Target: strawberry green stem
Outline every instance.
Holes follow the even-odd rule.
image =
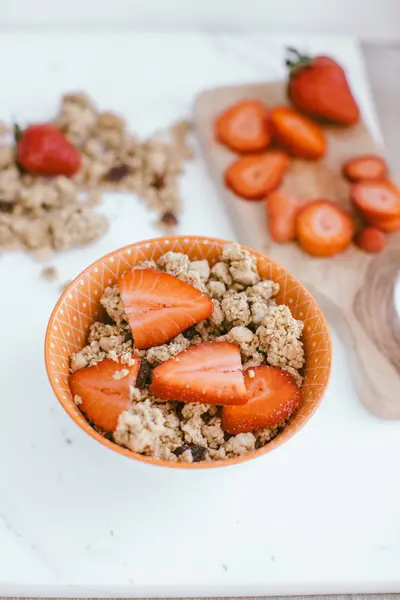
[[[286,66],[289,68],[289,76],[292,77],[296,71],[300,69],[312,65],[312,58],[306,55],[300,54],[298,50],[289,46],[287,49],[287,57],[285,61]]]
[[[18,142],[21,137],[23,133],[23,131],[17,123],[15,123],[13,128],[14,130],[14,138],[16,143],[18,143]]]

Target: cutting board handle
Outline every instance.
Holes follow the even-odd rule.
[[[355,375],[360,398],[367,408],[381,418],[398,419],[400,414],[400,320],[396,310],[394,292],[400,268],[400,236],[395,236],[386,251],[372,259],[365,273],[364,283],[355,295],[352,308],[348,317],[348,325],[354,338],[354,346],[350,352],[354,352],[358,363]]]

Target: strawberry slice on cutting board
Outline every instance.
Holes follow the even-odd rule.
[[[270,133],[268,127],[268,111],[266,106],[258,100],[247,99],[239,102],[225,109],[218,117],[215,123],[215,134],[218,141],[225,145],[235,152],[257,152],[265,149],[269,146],[271,139]]]
[[[236,345],[225,342],[207,342],[190,347],[173,358],[163,363],[154,369],[150,392],[156,397],[164,401],[175,400],[187,403],[200,402],[200,403],[221,405],[230,404],[244,404],[247,400],[247,392],[245,386],[239,349]]]
[[[210,299],[192,286],[169,274],[151,269],[136,269],[124,273],[118,280],[118,285],[131,328],[135,346],[139,349],[145,349],[163,344],[195,324],[207,318],[213,312],[213,305]]]
[[[244,155],[235,160],[225,171],[225,183],[233,192],[242,198],[249,200],[263,200],[267,194],[273,191],[281,182],[285,174],[289,164],[288,156],[282,150],[272,150],[264,153]]]
[[[247,370],[244,375],[245,383],[249,396],[248,402],[242,406],[222,406],[222,427],[224,431],[233,435],[250,432],[261,429],[278,425],[290,416],[301,404],[302,395],[292,376],[286,372],[271,366],[258,366]]]
[[[95,365],[78,370],[71,374],[69,380],[70,388],[75,401],[81,410],[89,420],[106,431],[114,431],[117,425],[119,416],[122,412],[128,409],[131,403],[130,394],[130,386],[135,386],[140,366],[140,359],[136,357],[131,357],[130,365],[109,359],[105,359]]]
[[[386,162],[382,157],[375,155],[365,155],[352,158],[345,162],[342,167],[342,175],[351,182],[364,181],[383,181],[387,179],[388,173],[388,168]]]
[[[329,200],[315,200],[308,204],[297,213],[296,220],[296,236],[301,248],[312,256],[321,257],[328,257],[343,251],[348,247],[354,235],[354,225],[350,216],[337,204]]]
[[[382,181],[378,182],[370,181],[362,181],[352,185],[350,191],[350,197],[355,206],[356,206],[368,221],[375,223],[381,221],[397,221],[400,217],[400,190],[390,181]]]
[[[268,226],[270,235],[273,240],[278,243],[285,243],[294,240],[296,236],[296,216],[305,203],[304,199],[298,197],[294,195],[287,195],[277,191],[267,196],[266,203],[266,207],[268,218]]]

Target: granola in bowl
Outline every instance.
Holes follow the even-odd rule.
[[[70,384],[75,403],[96,430],[116,443],[136,453],[174,463],[212,462],[244,456],[267,444],[279,433],[301,404],[302,369],[304,365],[303,322],[295,319],[287,306],[276,302],[280,284],[260,276],[256,257],[238,244],[225,244],[217,261],[193,260],[184,253],[168,251],[155,261],[143,261],[122,275],[115,284],[104,289],[100,302],[107,315],[106,323],[97,321],[90,326],[86,347],[70,356]],[[155,297],[154,290],[163,295],[163,301]]]

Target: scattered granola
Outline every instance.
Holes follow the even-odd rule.
[[[0,250],[22,250],[30,252],[67,250],[92,243],[107,231],[109,224],[105,216],[95,212],[103,193],[108,190],[135,193],[155,212],[166,226],[172,227],[177,225],[180,212],[178,177],[183,169],[184,163],[193,156],[186,140],[191,126],[185,121],[176,123],[167,131],[142,141],[129,132],[124,119],[110,111],[102,112],[85,93],[71,93],[62,97],[54,123],[74,146],[80,151],[82,166],[74,177],[68,178],[63,176],[45,177],[32,175],[20,169],[17,163],[15,149],[9,140],[9,127],[2,122],[0,128],[0,223]]]
[[[121,413],[114,434],[114,441],[136,452],[174,462],[192,462],[221,460],[246,454],[265,445],[279,433],[285,422],[251,433],[227,434],[221,426],[221,406],[197,403],[161,402],[149,393],[153,369],[191,346],[195,346],[204,341],[233,343],[239,347],[243,368],[253,380],[255,376],[254,367],[269,364],[290,372],[300,387],[302,383],[301,370],[304,364],[304,354],[302,340],[303,323],[294,319],[288,306],[277,304],[274,298],[279,291],[279,285],[272,281],[260,280],[256,260],[251,254],[236,244],[229,244],[224,247],[220,261],[211,266],[205,261],[191,261],[188,256],[175,252],[168,252],[159,258],[157,264],[149,260],[138,264],[135,268],[150,268],[162,270],[186,281],[196,274],[196,282],[212,300],[214,309],[210,317],[185,331],[163,345],[143,350],[135,349],[118,286],[106,287],[100,302],[114,324],[95,322],[90,328],[86,347],[71,357],[71,372],[99,362],[107,357],[128,366],[133,354],[141,357],[141,364],[135,387],[131,386],[129,397],[132,403],[129,409]],[[113,375],[118,381],[129,373],[128,368],[122,368]]]
[[[52,281],[56,279],[58,274],[57,270],[56,268],[52,266],[47,266],[49,267],[44,267],[41,272],[41,276],[45,279]]]

